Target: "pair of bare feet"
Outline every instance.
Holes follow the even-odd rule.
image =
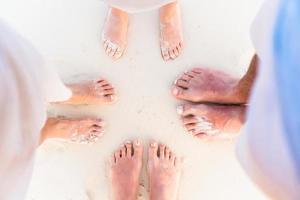
[[[176,58],[180,55],[183,48],[183,38],[180,9],[178,2],[174,2],[166,5],[160,8],[160,40],[161,52],[162,56],[165,61],[177,59]],[[114,8],[110,8],[107,17],[102,34],[102,38],[105,52],[113,59],[119,59],[123,55],[127,45],[127,37],[129,22],[129,15],[124,11]]]
[[[182,168],[182,159],[178,158],[167,146],[156,142],[151,142],[148,148],[148,155],[147,172],[149,180],[150,198],[152,200],[176,200],[179,186]],[[113,155],[110,162],[110,182],[112,190],[112,195],[114,200],[137,200],[139,181],[143,163],[143,146],[141,141],[137,140],[133,142],[129,141],[122,145]]]
[[[46,123],[42,131],[40,143],[44,141],[49,138],[58,138],[67,140],[72,142],[85,144],[94,143],[103,135],[103,129],[104,123],[101,119],[93,118],[76,119],[58,118],[49,118]],[[116,97],[115,91],[112,85],[106,80],[101,78],[96,78],[98,79],[92,80],[82,81],[78,83],[70,84],[66,85],[68,86],[72,92],[72,97],[68,100],[64,102],[54,102],[54,104],[71,105],[102,105],[109,104],[113,103]]]
[[[181,105],[177,108],[177,112],[181,116],[184,125],[190,134],[196,137],[204,139],[209,139],[232,138],[238,133],[245,120],[246,106],[256,74],[258,63],[258,59],[255,55],[246,74],[242,79],[235,78],[223,72],[215,70],[202,68],[196,68],[186,72],[178,79],[174,83],[172,91],[173,95],[178,99],[188,101],[189,103]]]

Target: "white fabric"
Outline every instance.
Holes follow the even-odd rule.
[[[273,32],[280,0],[267,0],[253,24],[252,37],[254,45],[261,62],[258,76],[250,102],[248,120],[242,133],[237,148],[238,158],[248,174],[258,185],[262,189],[273,199],[280,200],[296,200],[300,199],[299,184],[295,177],[295,171],[284,133],[282,115],[279,105],[279,96],[276,84],[272,51],[273,47]]]
[[[172,2],[174,2],[177,0],[102,0],[105,1],[109,6],[113,7],[118,8],[125,11],[130,13],[141,12],[153,9],[156,9],[165,5]]]
[[[63,84],[52,70],[45,68],[40,57],[34,49],[23,39],[3,23],[0,20],[0,112],[1,110],[0,130],[0,200],[15,200],[24,199],[31,175],[34,158],[34,152],[38,145],[40,132],[46,120],[46,107],[48,101],[60,101],[68,99],[71,95],[70,91],[63,86]]]

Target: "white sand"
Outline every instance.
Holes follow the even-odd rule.
[[[146,144],[151,138],[168,144],[177,154],[185,157],[186,161],[179,199],[190,200],[256,200],[265,199],[250,182],[239,166],[234,155],[234,142],[221,142],[213,144],[207,144],[189,136],[182,126],[181,122],[176,113],[176,107],[180,102],[174,99],[170,93],[170,87],[175,78],[184,71],[194,66],[207,66],[217,68],[239,76],[244,73],[253,52],[249,38],[249,26],[262,0],[209,0],[205,1],[193,0],[182,0],[186,47],[182,56],[174,62],[165,63],[160,56],[157,10],[132,16],[129,34],[129,46],[126,54],[121,60],[114,62],[107,57],[100,45],[100,33],[107,8],[98,0],[0,0],[0,16],[7,21],[34,44],[44,56],[48,65],[55,67],[65,81],[80,79],[82,73],[89,77],[103,76],[112,82],[118,90],[119,101],[113,106],[85,107],[51,108],[51,113],[69,116],[85,116],[90,115],[102,117],[107,123],[106,133],[99,143],[93,146],[71,145],[49,140],[39,151],[28,199],[41,200],[73,200],[96,199],[102,200],[109,199],[109,185],[107,184],[106,161],[111,153],[126,139],[142,138]],[[144,193],[140,199],[146,199]],[[146,189],[141,188],[143,194]],[[142,183],[146,182],[144,177]]]

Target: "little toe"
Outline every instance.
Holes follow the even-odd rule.
[[[133,146],[131,141],[127,141],[129,142],[126,142],[125,147],[126,145],[126,156],[129,158],[131,158],[133,154]]]
[[[119,49],[118,47],[114,56],[114,59],[119,59],[123,54],[124,50],[122,50],[119,46]]]
[[[120,150],[116,151],[114,154],[115,161],[117,164],[120,159],[122,157],[120,156],[121,154],[120,155]]]
[[[185,126],[188,131],[192,131],[196,129],[197,124],[195,123],[193,124],[189,124],[185,125]]]
[[[177,58],[180,54],[180,52],[176,46],[173,50],[173,51]]]

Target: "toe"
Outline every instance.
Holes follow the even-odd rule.
[[[177,58],[180,54],[180,52],[177,47],[173,49],[173,51]]]
[[[114,56],[114,59],[119,59],[123,54],[124,50],[120,49],[122,48],[117,48],[116,52]]]
[[[186,81],[187,81],[187,82],[191,80],[193,78],[188,75],[184,74],[179,78]]]
[[[183,117],[183,120],[182,118],[183,122],[184,125],[190,124],[194,124],[198,123],[198,119],[196,117],[192,116],[185,116],[187,117]]]
[[[177,113],[182,116],[194,115],[195,117],[197,114],[197,110],[196,106],[188,104],[183,104],[185,105],[181,105],[177,107]]]
[[[169,52],[169,54],[171,58],[172,60],[173,58],[173,60],[177,58],[177,57],[173,49],[172,48]]]
[[[100,79],[102,80],[99,80],[96,82],[98,87],[102,87],[101,88],[105,86],[109,86],[110,85],[108,81],[104,79]]]
[[[141,158],[143,153],[143,149],[142,142],[139,140],[135,140],[133,144],[134,157],[139,158]]]
[[[114,89],[107,89],[103,91],[104,95],[110,95],[115,94],[115,93]]]
[[[162,144],[160,144],[159,147],[159,155],[160,159],[165,159],[165,150],[166,146]]]
[[[185,125],[185,126],[188,131],[191,131],[196,129],[196,125],[198,124],[189,124]]]
[[[105,85],[101,87],[103,90],[107,90],[112,89],[114,88],[109,84],[107,85]]]
[[[121,158],[127,157],[126,156],[126,149],[125,145],[123,145],[120,150]]]
[[[165,149],[165,157],[166,159],[170,159],[170,150],[167,146]]]
[[[105,52],[106,52],[109,45],[109,43],[106,39],[103,43],[104,48]]]
[[[120,159],[120,150],[119,150],[115,152],[114,155],[115,163],[117,163]]]
[[[156,142],[151,142],[150,145],[148,152],[148,156],[150,160],[153,160],[158,158],[158,143]]]
[[[187,89],[189,85],[187,81],[182,79],[180,79],[176,81],[176,85],[182,88]]]
[[[115,165],[116,163],[116,159],[115,155],[113,155],[109,158],[111,159],[109,161],[111,162],[109,162],[111,166]]]
[[[175,97],[179,99],[184,99],[185,95],[186,97],[186,91],[188,90],[177,86],[174,86],[172,90],[172,92]]]
[[[163,59],[166,61],[170,60],[170,55],[168,49],[162,48],[161,52],[162,54]]]
[[[127,141],[129,142],[126,142],[125,147],[126,145],[126,155],[128,158],[132,157],[133,149],[132,151],[133,146],[131,141]]]
[[[203,73],[204,69],[200,68],[195,68],[190,71],[197,74],[199,74]]]

